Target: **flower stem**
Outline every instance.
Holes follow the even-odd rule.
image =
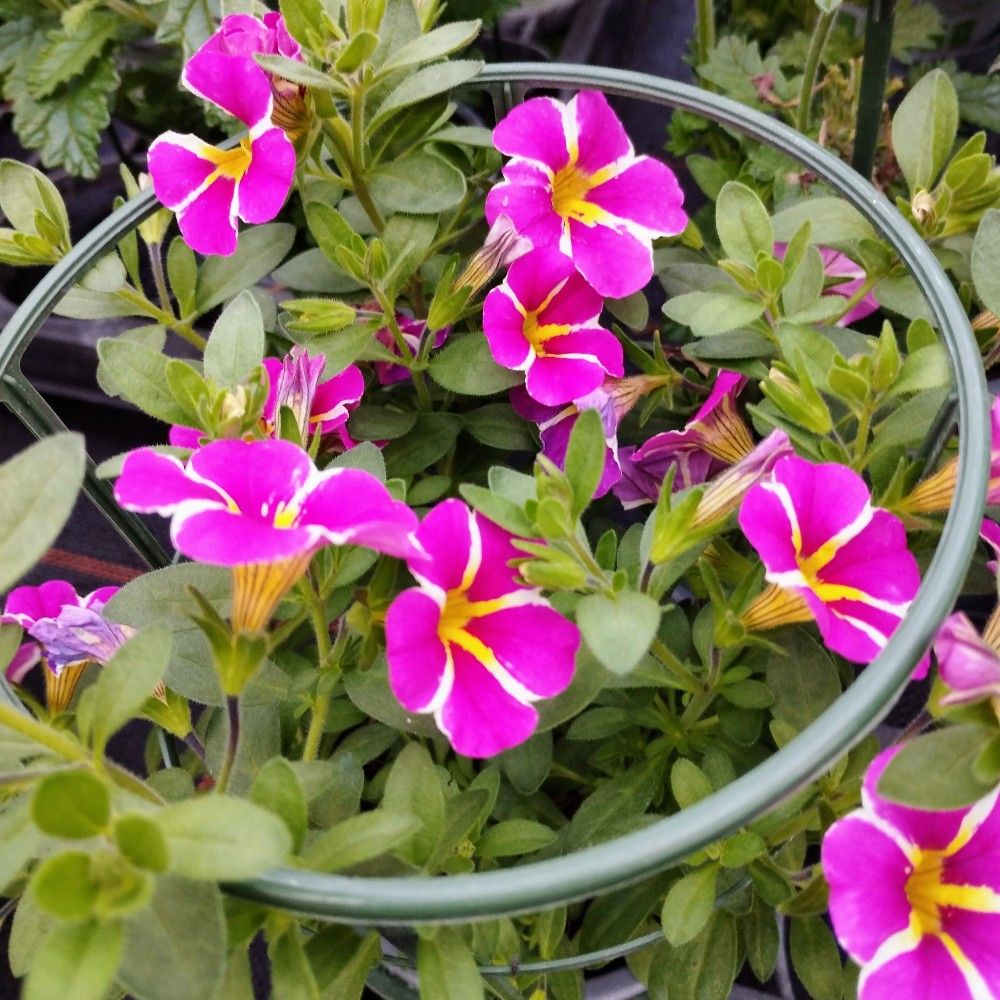
[[[712,0],[695,0],[696,16],[696,66],[702,65],[708,61],[709,54],[715,46],[715,26],[714,5]]]
[[[696,677],[666,645],[658,636],[652,642],[650,650],[656,658],[678,681],[682,683],[685,690],[697,692],[701,686]]]
[[[22,735],[67,760],[77,763],[92,763],[90,754],[85,747],[76,740],[38,721],[18,707],[0,702],[0,725]],[[137,777],[118,765],[104,760],[103,767],[108,777],[120,788],[154,803],[163,804],[160,796]]]
[[[147,244],[147,250],[157,294],[163,311],[173,315],[169,291],[167,285],[162,256],[162,245],[158,243]]]
[[[813,92],[821,56],[836,17],[836,10],[820,14],[813,32],[805,64],[800,93],[796,126],[803,135],[807,134]]]
[[[196,733],[192,730],[183,738],[186,744],[204,764],[206,760],[206,752],[204,746]]]
[[[227,742],[225,758],[216,783],[215,791],[221,794],[227,790],[238,751],[240,738],[240,708],[238,695],[229,695],[226,700],[227,716]]]
[[[339,629],[336,642],[331,645],[327,620],[320,596],[307,581],[303,581],[302,592],[306,600],[316,637],[320,680],[302,753],[301,760],[308,761],[316,759],[332,701],[332,689],[336,679],[335,672],[339,672],[340,655],[346,642],[345,633]]]

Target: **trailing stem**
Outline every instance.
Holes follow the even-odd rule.
[[[216,784],[215,790],[219,793],[223,793],[227,790],[233,768],[238,752],[240,736],[240,711],[238,695],[229,695],[226,700],[227,716],[227,740],[225,757]]]

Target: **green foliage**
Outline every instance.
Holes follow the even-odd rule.
[[[67,996],[77,1000],[103,1000],[113,980],[123,949],[123,928],[120,922],[105,923],[94,920],[56,926],[44,942],[46,961],[33,964],[24,986],[24,1000],[64,1000]]]
[[[37,786],[32,801],[32,820],[44,832],[53,836],[71,839],[88,839],[103,832],[108,824],[111,806],[109,793],[105,784],[91,772],[82,770],[65,770],[48,774]]]

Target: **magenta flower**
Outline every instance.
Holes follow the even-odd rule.
[[[85,667],[91,662],[106,663],[133,632],[131,628],[106,621],[101,613],[107,601],[118,591],[118,587],[104,587],[81,597],[67,581],[50,580],[37,587],[23,586],[9,592],[0,623],[20,625],[33,640],[21,645],[6,670],[6,679],[19,684],[31,668],[40,662],[45,666],[46,703],[54,713],[67,708]]]
[[[941,626],[934,640],[934,651],[937,658],[940,678],[951,689],[939,699],[942,706],[965,704],[983,699],[1000,697],[1000,655],[979,633],[965,614],[959,612],[949,616]]]
[[[190,247],[203,254],[231,255],[237,246],[237,218],[251,224],[272,220],[283,205],[292,184],[296,160],[295,148],[283,130],[271,123],[274,103],[270,78],[252,59],[253,52],[271,52],[289,48],[283,22],[272,20],[271,26],[245,15],[231,15],[185,66],[181,80],[186,88],[244,123],[250,131],[237,147],[223,151],[189,134],[167,132],[155,139],[148,153],[148,168],[158,200],[176,213],[181,233]]]
[[[420,346],[427,327],[426,321],[411,318],[397,312],[396,319],[404,340],[411,352],[415,355],[419,352]],[[411,377],[411,372],[405,365],[384,361],[374,361],[373,366],[380,385],[388,385],[404,381]],[[399,346],[388,327],[382,327],[375,334],[376,340],[384,347],[396,356],[400,356]],[[450,332],[451,327],[445,327],[435,333],[433,348],[439,348],[444,344]]]
[[[819,246],[817,248],[822,258],[826,277],[836,279],[836,283],[826,287],[828,292],[846,299],[850,299],[863,288],[867,280],[867,275],[863,267],[844,254],[831,248]],[[836,322],[840,326],[848,326],[877,311],[880,306],[874,295],[869,291]],[[787,243],[776,242],[775,253],[778,259],[784,259]]]
[[[398,557],[420,557],[420,548],[415,542],[416,517],[405,504],[393,500],[384,486],[370,474],[360,470],[337,468],[318,471],[304,450],[289,441],[276,440],[224,440],[210,443],[193,453],[186,463],[146,448],[128,455],[114,489],[116,498],[125,509],[171,517],[171,538],[179,552],[197,561],[226,566],[275,562],[310,553],[325,545],[358,544]]]
[[[388,609],[385,626],[390,685],[406,711],[431,714],[458,753],[470,757],[490,757],[524,741],[534,732],[539,717],[531,702],[557,695],[569,685],[580,640],[578,629],[554,610],[537,590],[523,586],[508,563],[524,554],[512,545],[512,535],[468,508],[461,501],[452,499],[435,506],[425,517],[416,536],[430,559],[409,564],[419,586],[403,591]]]
[[[682,430],[662,432],[650,438],[639,448],[623,449],[621,461],[623,477],[615,492],[625,508],[630,509],[645,503],[656,503],[665,477],[672,468],[676,469],[674,483],[675,492],[705,482],[727,466],[738,462],[753,450],[754,444],[748,429],[736,410],[736,398],[746,383],[746,378],[731,372],[720,372],[707,399]]]
[[[998,560],[1000,557],[1000,524],[989,519],[983,519],[981,523],[980,536],[991,548],[994,554],[994,558],[986,562],[986,568],[992,573],[997,574]]]
[[[683,194],[671,169],[650,157],[636,155],[622,125],[601,93],[581,90],[567,105],[548,97],[530,99],[514,108],[497,126],[493,136],[496,147],[511,158],[503,170],[505,180],[491,189],[486,202],[486,218],[491,224],[501,215],[509,216],[519,231],[538,248],[559,249],[570,257],[588,282],[604,296],[622,298],[644,287],[653,275],[652,240],[681,233],[688,223],[682,207]]]
[[[484,332],[495,360],[504,367],[525,372],[527,393],[541,404],[557,405],[582,397],[599,388],[606,376],[623,376],[623,351],[614,335],[598,325],[604,301],[576,270],[571,260],[556,250],[533,250],[512,263],[504,282],[487,295],[483,309]]]
[[[858,987],[859,1000],[987,1000],[995,996],[1000,979],[1000,954],[995,947],[1000,926],[1000,811],[997,806],[998,789],[965,810],[925,811],[891,803],[878,795],[877,782],[899,747],[882,752],[869,766],[862,792],[862,807],[837,822],[827,831],[822,846],[822,866],[830,888],[829,910],[836,935],[849,955],[862,967]]]
[[[872,506],[869,490],[863,479],[848,467],[836,464],[813,464],[797,457],[786,457],[775,465],[770,477],[750,490],[744,497],[738,518],[741,529],[763,559],[767,580],[798,595],[805,601],[827,646],[850,660],[865,663],[875,659],[905,615],[921,583],[916,561],[907,548],[904,524],[888,511]]]

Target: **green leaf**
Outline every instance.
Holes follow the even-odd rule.
[[[123,956],[116,978],[128,992],[145,1000],[213,1000],[225,973],[227,944],[222,898],[218,886],[189,881],[172,876],[161,876],[149,905],[126,921]]]
[[[324,1000],[360,1000],[364,991],[368,973],[376,966],[381,955],[380,937],[375,931],[362,936],[353,928],[329,925],[322,928],[310,938],[305,947]]]
[[[41,853],[46,844],[46,839],[31,820],[29,796],[25,794],[5,803],[4,808],[0,815],[0,841],[3,845],[3,849],[0,853],[0,894],[2,894],[11,881],[20,875],[31,859]]]
[[[764,305],[755,299],[735,293],[722,291],[696,291],[674,297],[665,303],[662,310],[668,317],[676,322],[689,327],[696,337],[707,337],[726,332],[751,323],[764,313]]]
[[[474,508],[491,520],[515,534],[525,537],[531,537],[533,533],[533,526],[521,507],[511,501],[475,484],[463,483],[459,486],[460,495]]]
[[[87,917],[95,910],[100,888],[92,876],[90,855],[84,851],[65,851],[48,858],[35,871],[31,883],[31,890],[34,900],[43,911],[62,920],[79,920]]]
[[[484,986],[471,951],[465,943],[460,930],[450,927],[439,927],[433,938],[419,938],[417,946],[417,971],[420,979],[421,995],[434,1000],[484,1000]]]
[[[530,424],[513,411],[508,403],[496,403],[465,413],[465,430],[483,444],[506,451],[537,451],[537,444]]]
[[[65,770],[52,773],[43,778],[36,787],[32,801],[32,818],[38,828],[49,835],[71,839],[85,839],[98,835],[106,828],[110,818],[110,795],[104,782],[91,772],[83,770]]]
[[[503,752],[498,759],[504,773],[516,791],[522,795],[531,795],[538,791],[548,776],[552,764],[553,742],[550,732],[536,732],[532,737]]]
[[[169,359],[162,353],[134,340],[120,338],[104,338],[98,341],[98,356],[103,370],[121,396],[151,416],[168,423],[183,423],[187,412],[174,398],[169,389],[166,374]]]
[[[646,653],[656,634],[660,619],[660,606],[647,595],[633,591],[625,591],[612,598],[602,594],[589,595],[578,603],[576,613],[577,624],[588,646],[600,662],[614,674],[627,674],[635,667]]]
[[[336,261],[336,252],[339,247],[344,247],[352,253],[363,258],[366,252],[364,240],[335,208],[323,202],[308,201],[305,207],[307,222],[310,231],[316,239],[319,249],[332,261]]]
[[[328,91],[340,89],[337,81],[327,74],[310,66],[306,63],[278,55],[271,55],[255,53],[254,58],[259,65],[270,73],[283,79],[315,90]]]
[[[87,921],[83,923],[58,925],[44,941],[44,961],[34,961],[24,985],[23,1000],[103,1000],[115,976],[123,948],[124,932],[120,922]]]
[[[444,25],[418,37],[397,49],[384,64],[382,68],[384,72],[394,71],[440,59],[471,43],[477,38],[482,24],[479,20],[455,21]]]
[[[422,821],[422,827],[407,844],[401,845],[399,854],[416,865],[423,865],[432,854],[443,829],[445,803],[441,783],[428,751],[419,743],[410,743],[401,752],[390,769],[382,801],[382,810],[408,816],[415,816]]]
[[[88,698],[92,720],[88,737],[97,752],[101,754],[109,738],[140,712],[141,708],[165,673],[171,654],[171,636],[166,626],[158,625],[144,630],[127,641],[101,670]]]
[[[199,315],[255,284],[279,265],[287,254],[295,239],[296,227],[285,223],[271,223],[242,230],[237,249],[230,257],[210,256],[200,268],[196,295],[197,311]]]
[[[326,372],[340,372],[360,357],[372,342],[374,331],[366,324],[353,324],[345,328],[320,337],[311,337],[305,341],[311,354],[322,353],[326,358]]]
[[[544,824],[528,819],[510,819],[502,821],[487,829],[479,839],[476,846],[477,855],[485,859],[512,857],[530,854],[549,846],[559,838],[556,832]]]
[[[790,953],[795,972],[814,1000],[840,1000],[841,994],[842,970],[837,943],[823,919],[817,916],[810,916],[791,920],[790,935]]]
[[[727,256],[754,267],[757,253],[764,253],[770,257],[774,251],[774,235],[771,222],[766,209],[756,193],[745,185],[735,181],[725,183],[719,194],[716,204],[716,226],[722,246]]]
[[[891,801],[925,810],[949,810],[967,807],[988,793],[992,786],[977,779],[974,768],[975,760],[991,740],[992,730],[973,724],[964,724],[946,727],[910,740],[887,766],[878,783],[878,792]]]
[[[313,870],[324,872],[336,872],[369,860],[389,852],[411,840],[423,825],[416,816],[379,809],[351,817],[327,829],[309,844],[302,854],[302,863]]]
[[[96,176],[100,166],[97,152],[101,133],[110,120],[109,99],[119,86],[120,79],[113,60],[107,57],[92,61],[85,71],[69,86],[41,101],[36,100],[28,91],[25,81],[10,75],[7,81],[8,96],[12,98],[15,113],[14,126],[19,139],[26,147],[39,150],[43,166],[49,168],[62,167],[72,174],[92,178]]]
[[[83,480],[84,466],[83,438],[79,435],[64,433],[42,439],[0,466],[0,591],[7,591],[47,551],[68,519]]]
[[[310,33],[321,38],[324,27],[323,12],[323,3],[319,0],[279,0],[279,7],[282,15],[286,21],[289,32],[302,44],[307,46],[311,43]],[[334,10],[339,10],[339,2]]]
[[[717,870],[716,865],[710,864],[687,874],[673,885],[666,896],[661,913],[661,922],[664,935],[670,944],[677,946],[686,944],[699,935],[712,915],[715,905]]]
[[[218,4],[212,0],[167,0],[165,11],[161,17],[155,38],[159,42],[180,44],[185,58],[189,57],[215,30],[217,17],[219,13]]]
[[[892,120],[892,143],[896,158],[912,193],[921,188],[931,188],[949,156],[957,134],[959,111],[956,91],[948,76],[940,69],[934,69],[918,81],[901,102]]]
[[[588,409],[581,412],[571,431],[564,465],[564,471],[572,489],[573,501],[570,513],[574,519],[580,517],[589,504],[597,487],[603,472],[605,456],[605,434],[601,417],[596,410]]]
[[[682,809],[690,807],[713,793],[713,787],[708,778],[693,761],[682,757],[677,760],[671,769],[670,780],[672,794]]]
[[[809,239],[812,244],[823,245],[841,244],[862,239],[875,239],[876,235],[873,227],[856,208],[840,198],[827,196],[805,198],[776,213],[772,220],[776,240],[788,243],[805,221],[809,221],[811,225]]]
[[[774,717],[802,731],[835,701],[842,691],[836,668],[825,649],[801,629],[796,629],[780,640],[786,654],[774,656],[768,661],[766,681],[775,698],[775,703],[771,710]]]
[[[0,159],[0,210],[15,229],[27,233],[35,233],[35,214],[40,212],[57,227],[64,247],[68,249],[70,245],[69,220],[63,200],[57,188],[45,174],[30,165],[11,159]]]
[[[737,971],[738,945],[735,921],[731,914],[716,910],[705,929],[692,941],[676,948],[665,943],[653,957],[650,970],[650,993],[654,996],[669,996],[670,1000],[728,1000]]]
[[[291,833],[277,816],[247,801],[218,795],[184,801],[166,806],[157,815],[157,821],[168,842],[172,871],[187,878],[223,881],[249,878],[283,862],[291,847]]]
[[[386,98],[373,116],[370,127],[373,132],[387,122],[390,118],[404,109],[429,98],[448,92],[475,77],[483,66],[482,62],[475,60],[454,60],[442,64],[425,67],[407,76]]]
[[[251,787],[249,797],[252,802],[271,812],[283,820],[292,837],[292,849],[297,852],[303,843],[308,823],[308,809],[303,787],[297,773],[288,761],[276,756],[266,763],[258,773]]]
[[[423,471],[450,451],[463,425],[463,421],[460,415],[442,412],[420,414],[412,431],[390,443],[383,452],[387,467],[394,476],[406,477]]]
[[[429,367],[429,373],[436,382],[444,388],[462,395],[483,396],[499,393],[523,382],[523,373],[501,367],[494,361],[486,337],[477,331],[461,337],[452,338],[433,358]]]
[[[758,981],[763,983],[770,980],[776,966],[779,944],[779,935],[777,921],[774,910],[755,895],[751,910],[743,919],[743,940],[750,967]]]
[[[93,59],[99,55],[109,41],[117,35],[121,24],[119,18],[98,10],[93,12],[71,31],[64,28],[52,33],[33,64],[28,75],[28,85],[33,96],[39,100],[48,96],[60,85],[82,73]]]
[[[121,852],[127,859],[138,867],[149,871],[160,872],[165,870],[169,862],[169,853],[165,838],[156,823],[144,814],[133,813],[119,816],[115,822],[113,830],[114,839]]]
[[[265,346],[265,337],[261,312],[253,296],[247,291],[242,291],[226,305],[213,327],[204,351],[204,374],[227,388],[234,388],[249,377],[264,356]]]
[[[984,306],[996,315],[1000,315],[1000,248],[1000,209],[990,209],[982,218],[977,230],[972,250],[971,263],[972,278],[978,295]]]
[[[372,193],[378,203],[390,212],[406,212],[418,215],[441,213],[458,205],[466,193],[466,182],[462,172],[442,158],[427,152],[417,151],[379,167],[371,175]]]

